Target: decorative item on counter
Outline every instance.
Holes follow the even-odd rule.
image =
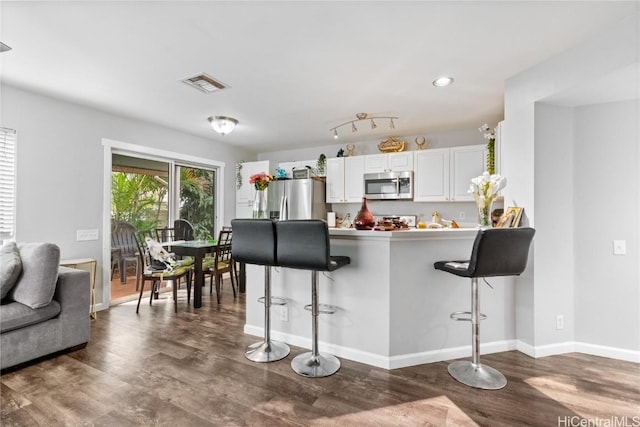
[[[320,154],[318,158],[316,163],[317,173],[318,176],[325,176],[326,174],[326,158],[325,154]]]
[[[451,220],[450,228],[459,228],[459,226],[455,220]]]
[[[363,196],[361,208],[357,214],[354,220],[354,225],[357,230],[370,230],[374,228],[375,224],[375,218],[368,209],[367,206],[366,198]]]
[[[468,192],[474,195],[478,211],[478,224],[479,228],[489,228],[492,226],[491,219],[492,204],[497,196],[498,192],[506,186],[506,178],[496,174],[491,175],[486,171],[481,175],[472,179]]]
[[[501,216],[496,225],[497,228],[515,228],[519,227],[521,220],[523,208],[521,207],[508,207],[505,213]]]
[[[500,208],[496,208],[498,209],[494,209],[491,213],[491,216],[492,226],[495,227],[501,218],[504,212],[504,209]]]
[[[276,179],[279,180],[283,180],[287,179],[287,171],[281,168],[276,168]]]
[[[434,211],[432,215],[432,223],[437,224],[441,223],[440,222],[440,215],[438,211]]]
[[[347,213],[345,218],[343,219],[338,218],[337,220],[340,224],[339,226],[342,228],[352,228],[353,225],[351,221],[351,217],[350,213]]]
[[[417,137],[415,138],[416,150],[423,150],[424,147],[426,143],[426,139],[423,135],[422,137]]]
[[[347,157],[350,157],[354,155],[355,151],[355,146],[351,144],[347,144],[346,149],[347,147]]]
[[[383,141],[378,144],[378,149],[384,153],[399,152],[403,151],[405,146],[405,141],[401,140],[391,137],[390,137]]]
[[[488,173],[492,175],[495,174],[495,129],[491,130],[486,123],[480,127],[479,131],[484,133],[484,137],[488,140],[487,146],[486,165],[486,169]]]
[[[267,209],[266,189],[271,181],[274,180],[274,176],[264,172],[260,172],[250,176],[249,183],[254,185],[256,192],[253,208],[253,218],[259,219],[262,218],[268,218]]]
[[[344,148],[343,150],[342,148],[338,150],[336,158],[337,157],[344,157]]]

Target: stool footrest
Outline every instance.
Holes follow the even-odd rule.
[[[450,318],[457,321],[472,321],[471,317],[472,313],[468,311],[457,311],[459,312],[454,312],[450,314]],[[484,314],[480,313],[480,320],[484,320],[488,317]]]
[[[338,310],[337,307],[331,305],[325,304],[319,304],[318,307],[318,312],[322,314],[333,314]],[[312,311],[312,304],[307,304],[309,305],[305,305],[304,309],[308,311]]]
[[[275,297],[271,297],[271,305],[286,305],[287,303],[286,299],[281,297],[279,297],[273,296]],[[261,297],[257,299],[258,302],[264,304],[265,298],[266,297]]]

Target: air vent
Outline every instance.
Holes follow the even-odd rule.
[[[227,85],[221,82],[206,74],[202,73],[197,75],[183,79],[182,81],[187,84],[205,93],[209,93],[224,89],[228,87]]]

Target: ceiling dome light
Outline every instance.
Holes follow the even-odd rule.
[[[437,87],[445,87],[450,85],[454,82],[454,78],[450,77],[441,77],[435,80],[434,80],[432,84]]]
[[[229,117],[223,116],[212,116],[208,118],[208,119],[214,131],[224,136],[225,135],[233,131],[237,124],[239,123],[237,119]]]

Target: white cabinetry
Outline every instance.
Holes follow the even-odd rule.
[[[363,196],[364,185],[363,181],[364,167],[364,156],[349,157],[329,158],[326,162],[326,199],[327,203],[360,202]]]
[[[431,201],[474,201],[473,196],[467,193],[472,178],[479,176],[484,172],[486,149],[484,145],[474,145],[419,151],[415,152],[414,191],[414,201],[420,202]]]
[[[449,158],[450,151],[447,147],[443,149],[433,149],[416,152],[414,157],[415,161],[414,178],[414,201],[418,202],[431,201],[445,201],[449,200]]]
[[[377,154],[364,156],[365,160],[364,173],[379,173],[391,171],[412,171],[414,167],[413,152],[397,152],[399,153]]]
[[[475,145],[470,146],[454,147],[450,148],[450,200],[455,201],[474,201],[473,196],[467,193],[472,179],[482,174],[485,168],[486,145]]]
[[[253,203],[255,195],[255,187],[249,183],[250,176],[256,173],[264,172],[269,173],[269,161],[257,161],[255,162],[243,162],[240,172],[241,178],[241,185],[238,186],[236,181],[236,218],[251,218],[253,213]]]

